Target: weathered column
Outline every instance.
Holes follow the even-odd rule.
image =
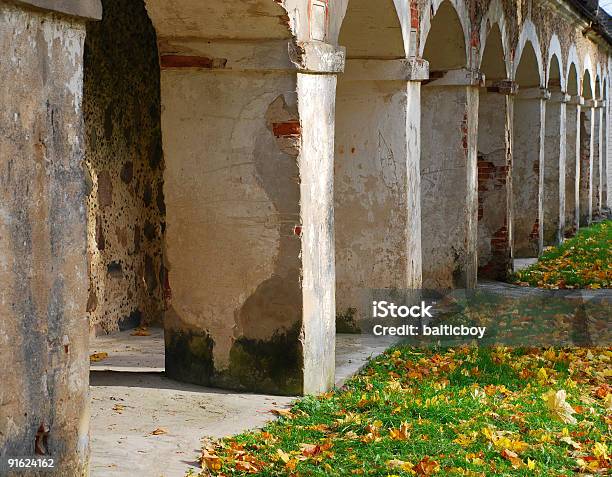
[[[581,105],[584,101],[582,97],[578,96],[571,96],[566,108],[566,148],[565,203],[565,226],[564,237],[570,237],[574,235],[579,226],[578,206],[579,190],[580,164],[580,146],[581,142],[580,133],[580,113]]]
[[[83,51],[86,19],[101,18],[101,7],[97,1],[38,1],[0,2],[0,47],[3,57],[0,67],[0,211],[0,374],[0,460],[5,464],[8,457],[54,457],[55,470],[39,472],[35,469],[27,474],[69,477],[87,475],[89,458],[88,327],[85,309],[87,300],[86,219],[85,210],[86,182],[83,168],[84,148],[82,106]]]
[[[580,160],[579,189],[578,193],[579,203],[578,207],[579,219],[579,226],[585,226],[590,224],[592,216],[592,193],[593,155],[595,124],[594,123],[595,110],[593,100],[585,100],[584,105],[581,109],[580,116]]]
[[[513,93],[516,94],[517,84],[509,80],[489,82],[486,88],[481,89],[479,100],[478,155],[478,277],[504,281],[512,267],[512,255],[510,235],[511,187],[509,173],[512,157],[511,138]]]
[[[285,8],[275,2],[265,2],[266,12],[234,11],[232,5],[217,1],[206,6],[190,0],[147,0],[147,8],[157,31],[161,60],[162,135],[165,159],[166,239],[168,287],[172,295],[165,317],[166,374],[173,379],[206,385],[283,394],[313,393],[328,390],[334,383],[335,312],[334,301],[333,168],[335,74],[343,69],[343,51],[323,42],[296,42],[288,27]],[[176,19],[191,16],[189,26]]]
[[[348,59],[344,74],[339,76],[336,105],[335,221],[336,235],[336,306],[339,317],[354,317],[357,327],[363,319],[370,317],[371,290],[421,288],[420,188],[418,124],[420,120],[420,80],[427,78],[427,63],[420,60],[373,60]]]
[[[554,92],[546,103],[545,140],[545,152],[543,172],[544,176],[543,205],[544,221],[543,225],[544,245],[553,245],[562,241],[565,217],[565,188],[566,166],[566,103],[570,97],[563,92]]]
[[[521,89],[515,99],[514,110],[514,149],[512,170],[514,227],[514,257],[519,258],[537,257],[543,248],[543,198],[545,118],[545,101],[551,96],[547,89],[540,88]]]
[[[477,234],[478,214],[477,159],[478,88],[482,79],[479,72],[465,69],[448,70],[442,77],[432,80],[423,86],[421,93],[422,118],[421,123],[421,192],[423,275],[423,286],[430,289],[459,287],[472,288],[476,286],[477,268]]]

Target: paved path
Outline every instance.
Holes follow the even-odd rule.
[[[91,477],[182,477],[190,466],[198,466],[193,460],[199,455],[200,439],[205,436],[221,437],[238,433],[248,429],[260,427],[273,418],[270,410],[288,406],[294,398],[224,391],[176,382],[163,377],[164,357],[163,333],[162,329],[152,329],[150,336],[143,337],[133,336],[127,331],[91,340],[90,353],[107,352],[109,357],[91,366]],[[395,341],[362,335],[338,335],[336,355],[338,385],[366,364],[368,358],[381,353]],[[157,429],[162,429],[164,433],[152,434]]]

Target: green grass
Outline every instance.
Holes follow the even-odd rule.
[[[319,396],[300,399],[286,415],[268,425],[261,431],[251,432],[206,445],[202,453],[203,475],[231,476],[246,475],[275,476],[345,476],[358,475],[381,476],[435,475],[446,476],[559,476],[581,472],[601,475],[609,470],[610,460],[607,453],[610,437],[612,395],[606,382],[611,378],[612,349],[545,350],[494,348],[458,348],[439,350],[421,350],[400,346],[371,362],[364,372],[349,381],[343,389]],[[567,391],[567,403],[573,407],[576,423],[558,416],[542,397],[547,391]]]
[[[567,240],[559,246],[547,249],[535,264],[514,274],[511,281],[527,286],[535,286],[543,288],[610,288],[612,283],[612,221],[608,220],[580,230],[576,236]]]

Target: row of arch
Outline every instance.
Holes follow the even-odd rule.
[[[454,0],[433,0],[429,8],[424,8],[419,23],[417,57],[428,57],[427,49],[432,47],[432,35],[439,39],[436,43],[440,44],[442,38],[448,41],[446,51],[452,61],[448,59],[441,64],[434,59],[430,66],[434,71],[444,67],[464,67],[476,69],[481,68],[491,47],[502,56],[496,64],[495,76],[516,80],[520,74],[519,67],[526,61],[530,62],[530,82],[535,86],[548,87],[552,80],[559,80],[561,90],[573,95],[580,94],[588,99],[605,97],[605,87],[608,83],[607,66],[593,61],[588,54],[581,59],[574,44],[564,57],[557,33],[553,33],[546,48],[540,41],[535,25],[529,18],[525,19],[516,45],[512,49],[505,17],[500,0],[493,2],[482,19],[477,32],[473,32],[469,19],[469,13],[465,2]],[[406,30],[401,19],[407,13],[398,1],[386,0],[387,5],[373,11],[364,0],[350,0],[345,12],[338,37],[338,43],[343,46],[350,44],[353,55],[358,57],[399,58],[410,56]],[[448,29],[435,28],[442,23],[449,25]],[[439,17],[444,17],[444,21],[439,21]],[[478,49],[472,48],[477,43]]]

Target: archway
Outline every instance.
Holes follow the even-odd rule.
[[[290,395],[324,391],[334,385],[334,370],[333,125],[335,74],[343,57],[328,43],[323,61],[310,43],[297,46],[291,27],[304,12],[288,11],[275,0],[252,0],[246,9],[244,2],[171,0],[147,0],[147,9],[155,27],[160,51],[163,148],[166,161],[164,184],[167,214],[166,244],[167,294],[171,296],[165,316],[166,374],[176,380],[221,387]],[[327,14],[323,5],[323,15],[316,17],[317,38],[325,42]]]
[[[509,171],[511,158],[510,137],[509,129],[511,125],[509,95],[513,94],[513,85],[508,76],[501,32],[497,24],[494,24],[487,37],[480,68],[486,79],[486,87],[480,89],[478,123],[478,277],[499,280],[505,279],[512,266],[509,222],[510,212],[510,192]]]
[[[541,163],[543,158],[544,146],[543,142],[544,134],[545,108],[544,102],[547,98],[546,91],[540,88],[541,83],[539,62],[532,42],[528,40],[524,45],[515,77],[519,89],[514,104],[514,137],[513,142],[514,148],[512,170],[513,198],[513,218],[514,258],[530,258],[537,257],[542,248],[542,231],[541,227],[542,207],[540,192]]]
[[[577,214],[578,206],[577,202],[578,198],[580,154],[580,101],[578,68],[573,61],[570,65],[567,78],[567,93],[571,97],[566,109],[566,163],[565,186],[565,223],[564,236],[569,237],[574,235],[578,227],[578,218]]]
[[[543,189],[543,242],[546,247],[561,242],[565,216],[565,201],[564,194],[565,190],[566,142],[566,95],[562,88],[561,66],[557,54],[553,54],[548,67],[547,86],[550,96],[546,104],[545,131],[545,149],[543,169],[544,180]]]
[[[415,265],[420,262],[418,229],[411,224],[415,201],[414,179],[417,169],[415,158],[408,158],[406,125],[408,106],[407,81],[401,74],[406,64],[401,25],[393,1],[386,0],[374,3],[368,0],[350,0],[339,35],[339,44],[345,47],[347,56],[345,72],[338,76],[336,105],[334,192],[336,260],[336,303],[338,332],[359,331],[365,318],[370,316],[371,290],[412,288],[419,283],[420,269]]]
[[[595,110],[593,100],[593,90],[590,71],[586,69],[582,79],[582,96],[585,101],[580,113],[580,159],[578,204],[579,222],[579,226],[585,226],[590,224],[592,215],[592,168],[595,126],[594,122]]]
[[[467,63],[464,32],[457,12],[449,1],[444,1],[435,12],[424,48],[423,57],[430,64],[430,80],[422,87],[421,106],[421,186],[423,281],[424,288],[474,287],[476,283],[477,262],[476,254],[477,234],[476,143],[478,87],[481,78],[466,67]]]

